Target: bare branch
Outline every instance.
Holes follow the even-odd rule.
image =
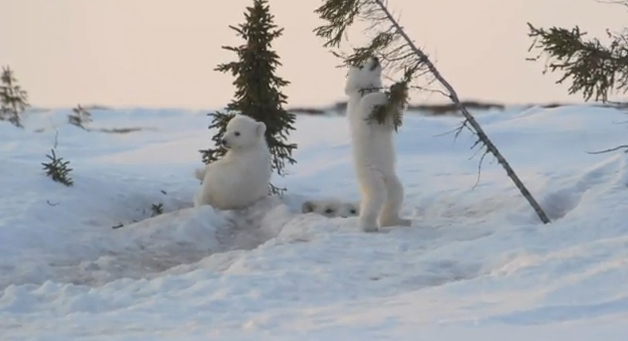
[[[424,87],[413,85],[415,86],[411,86],[411,88],[421,90],[427,92],[431,92],[440,94],[447,98],[451,98],[450,94],[446,93],[446,92],[439,89],[429,89]]]
[[[54,127],[55,131],[54,142],[53,148],[56,149],[58,145],[58,136],[59,132],[56,126]]]
[[[604,4],[622,5],[628,9],[628,1],[624,0],[596,0],[596,2]]]
[[[487,151],[486,149],[479,161],[478,166],[477,177],[476,182],[472,188],[473,189],[475,189],[478,185],[480,181],[481,175],[481,169],[483,162],[483,161],[485,158],[489,153],[488,149]]]
[[[460,124],[455,128],[451,130],[447,131],[443,133],[438,133],[440,134],[433,135],[433,137],[439,137],[447,135],[452,133],[457,132],[456,136],[458,135],[460,131],[466,127],[468,129],[473,133],[466,125],[466,121],[465,121],[461,124]],[[454,140],[455,142],[455,137]]]
[[[476,135],[476,132],[471,129],[468,125],[468,121],[466,120],[464,120],[461,124],[456,133],[454,137],[454,141],[457,140],[458,137],[463,130],[465,128],[471,132],[472,134]]]
[[[624,152],[628,153],[628,145],[621,145],[613,148],[600,151],[592,152],[586,152],[589,154],[599,154],[606,153],[619,150],[624,149]]]

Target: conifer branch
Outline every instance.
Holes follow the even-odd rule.
[[[611,41],[607,47],[596,38],[585,40],[586,32],[582,32],[578,26],[569,30],[564,28],[552,27],[548,30],[537,28],[528,22],[529,32],[528,36],[534,39],[528,51],[537,50],[539,54],[527,60],[538,61],[542,56],[547,58],[543,73],[552,72],[563,73],[556,83],[561,84],[567,81],[572,82],[567,92],[571,94],[582,93],[584,100],[588,101],[592,98],[596,101],[607,102],[610,94],[617,92],[625,93],[628,89],[628,29],[621,33],[613,33],[607,30],[607,36]]]
[[[571,83],[568,89],[569,94],[581,93],[585,102],[592,100],[608,103],[618,104],[609,100],[609,96],[616,93],[625,94],[628,90],[628,29],[624,28],[622,33],[614,33],[607,29],[606,34],[611,42],[604,45],[598,38],[585,39],[587,32],[582,32],[578,26],[571,29],[552,27],[547,30],[542,28],[537,28],[528,22],[529,32],[528,36],[534,39],[528,51],[537,50],[539,54],[527,60],[537,61],[542,57],[546,57],[543,74],[548,72],[562,74],[556,83],[560,84],[567,81]],[[625,144],[620,146],[596,152],[586,152],[590,154],[599,154],[628,148]],[[602,3],[623,5],[628,8],[628,0],[597,1]],[[617,106],[624,107],[623,102]]]

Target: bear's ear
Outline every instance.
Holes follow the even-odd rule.
[[[302,213],[309,213],[314,211],[315,209],[315,205],[314,203],[310,201],[307,201],[303,203],[302,208]]]
[[[266,125],[262,122],[257,122],[256,131],[257,136],[259,137],[264,135],[266,131]]]

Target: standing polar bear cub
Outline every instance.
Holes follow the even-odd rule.
[[[385,93],[378,91],[382,86],[381,74],[382,70],[381,65],[377,57],[372,57],[361,66],[351,66],[348,72],[344,93],[348,96],[347,113],[351,132],[352,144],[353,164],[359,186],[361,198],[359,217],[360,226],[363,231],[372,232],[377,231],[378,227],[393,226],[411,226],[411,220],[400,218],[399,213],[403,202],[404,190],[395,170],[395,153],[393,139],[394,128],[391,120],[383,125],[369,119],[374,106],[386,104],[387,98]]]
[[[228,123],[221,142],[228,151],[222,158],[207,165],[202,169],[197,169],[194,176],[203,182],[194,199],[195,207],[202,205],[210,205],[216,209],[222,210],[241,209],[249,206],[267,195],[271,176],[271,157],[265,137],[266,127],[264,123],[256,121],[249,116],[237,114]]]

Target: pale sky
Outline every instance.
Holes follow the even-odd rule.
[[[72,107],[79,103],[124,106],[204,108],[223,107],[233,96],[232,77],[212,70],[216,65],[233,60],[233,55],[221,49],[221,45],[236,45],[241,42],[227,26],[243,22],[243,11],[253,0],[0,0],[0,64],[11,66],[22,85],[29,93],[33,105],[51,107]],[[542,64],[525,61],[531,41],[527,36],[527,20],[538,26],[579,26],[592,34],[602,37],[606,28],[620,30],[628,17],[628,12],[621,6],[601,4],[593,0],[390,0],[391,7],[402,15],[402,24],[410,36],[436,60],[436,65],[464,99],[492,100],[513,103],[560,101],[580,101],[580,96],[567,96],[566,87],[554,85],[557,75],[541,75]],[[276,73],[292,83],[282,91],[289,97],[287,106],[326,105],[345,98],[343,91],[345,70],[333,68],[339,61],[321,46],[323,42],[311,31],[322,22],[313,12],[323,0],[271,0],[270,4],[277,24],[285,29],[283,37],[277,38],[275,48],[284,64]],[[427,96],[413,95],[413,101],[447,101],[437,95]]]

